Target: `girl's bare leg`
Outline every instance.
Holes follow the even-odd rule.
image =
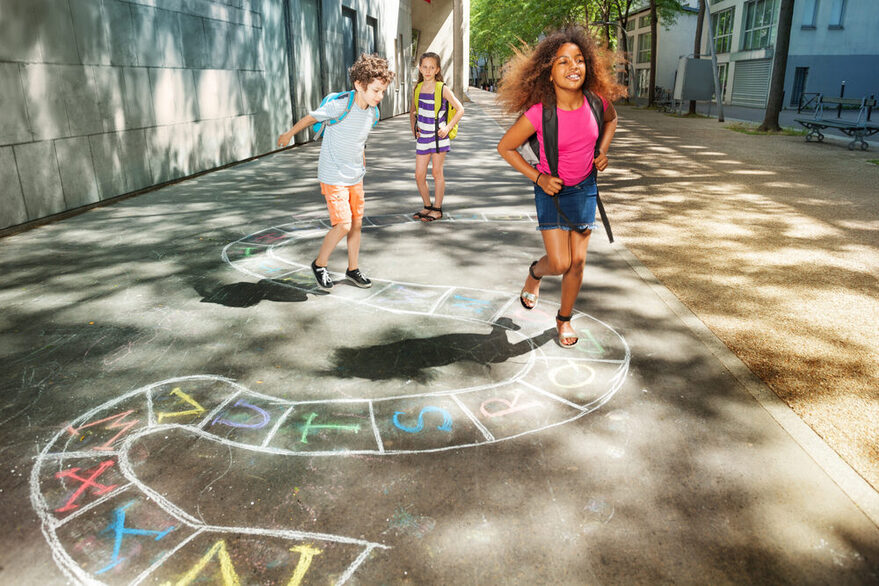
[[[560,229],[542,230],[541,233],[547,253],[541,257],[532,269],[537,276],[554,275],[564,274],[570,266],[570,248],[568,232]],[[529,272],[527,276],[523,291],[536,295],[538,294],[540,282],[533,278]]]
[[[435,207],[442,208],[443,197],[444,197],[445,184],[443,168],[446,152],[431,154],[432,174],[434,181],[434,197]],[[436,218],[441,217],[442,213],[435,211],[431,211],[430,215]]]
[[[425,215],[429,210],[426,208],[431,205],[429,189],[427,182],[427,170],[431,157],[430,153],[422,155],[416,155],[415,178],[418,190],[423,202],[424,207],[420,212]]]

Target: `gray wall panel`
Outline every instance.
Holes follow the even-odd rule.
[[[75,137],[77,138],[60,139],[55,141],[55,148],[65,200],[69,208],[75,208],[100,201],[100,195],[95,176],[88,137]]]
[[[230,70],[201,70],[192,72],[197,93],[199,120],[239,116],[243,111],[241,91],[237,73]]]
[[[103,132],[103,123],[98,104],[98,98],[92,68],[76,66],[69,66],[62,69],[63,85],[56,89],[61,91],[65,97],[65,104],[71,136],[77,136]]]
[[[186,68],[207,68],[209,64],[203,18],[187,15],[181,15],[180,22],[184,63]]]
[[[163,125],[194,121],[198,119],[198,106],[192,70],[176,69],[149,69],[150,85],[152,90],[153,104],[157,125]]]
[[[104,16],[107,21],[107,33],[111,64],[121,66],[132,66],[137,65],[134,46],[134,33],[132,21],[131,9],[129,4],[118,0],[104,0]]]
[[[23,86],[31,129],[36,140],[51,139],[70,136],[70,130],[65,102],[66,97],[60,87],[63,83],[63,69],[68,66],[58,65],[24,64],[21,68]]]
[[[0,63],[0,103],[2,107],[0,111],[0,145],[32,141],[32,136],[28,124],[28,119],[24,96],[21,83],[19,65],[14,63]]]
[[[95,175],[101,199],[108,199],[127,192],[125,173],[125,163],[123,159],[118,132],[89,136],[89,141],[93,159]]]
[[[102,3],[91,0],[68,0],[70,8],[78,55],[83,64],[92,65],[109,65],[111,62],[106,20],[103,18]]]
[[[41,20],[40,33],[40,40],[42,52],[42,60],[47,63],[70,64],[76,64],[81,63],[78,55],[71,17],[68,3],[55,0],[34,0],[34,7],[43,12],[44,16]]]
[[[22,192],[27,204],[29,220],[36,219],[62,212],[68,209],[63,196],[62,186],[53,143],[51,140],[14,146],[15,157],[21,182]]]
[[[28,216],[18,175],[18,171],[12,147],[0,147],[0,187],[0,226],[10,226],[27,222]]]
[[[141,129],[123,132],[119,134],[119,145],[121,157],[125,164],[126,191],[133,191],[146,188],[153,183],[145,131]]]
[[[0,4],[0,60],[31,62],[37,62],[41,60],[41,50],[39,40],[39,27],[41,16],[37,6],[29,0],[3,0]]]

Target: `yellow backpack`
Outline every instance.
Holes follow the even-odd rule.
[[[439,123],[438,116],[442,103],[442,91],[444,86],[443,82],[437,81],[436,83],[434,97],[434,117],[437,128]],[[456,110],[449,101],[448,103],[447,112],[447,122],[451,120],[456,114]],[[417,103],[423,83],[424,82],[419,82],[416,86],[414,93],[414,99]],[[449,131],[448,138],[453,139],[456,137],[458,129],[458,123]]]

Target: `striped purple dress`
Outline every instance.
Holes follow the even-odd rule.
[[[450,150],[450,141],[448,137],[437,140],[434,113],[434,90],[427,91],[422,88],[419,98],[417,117],[417,125],[419,133],[416,148],[416,155],[446,152]],[[445,101],[441,107],[438,115],[441,123],[446,122],[447,110]]]

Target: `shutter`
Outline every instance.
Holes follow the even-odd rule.
[[[767,102],[771,69],[771,59],[763,59],[759,60],[737,61],[735,67],[731,104],[736,105],[758,107],[765,107]]]

